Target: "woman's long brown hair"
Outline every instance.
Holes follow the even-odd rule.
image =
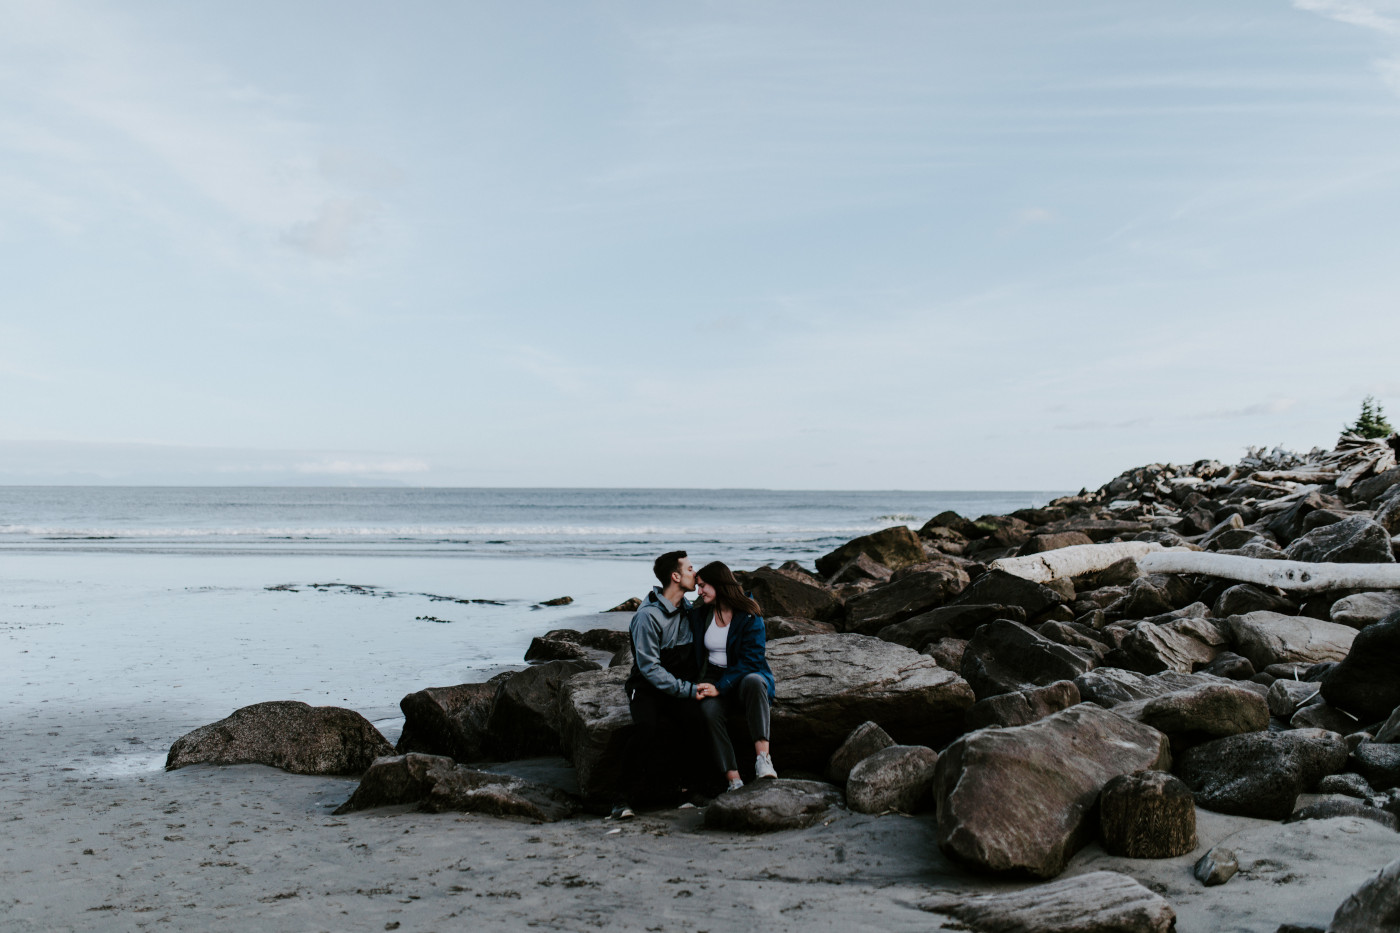
[[[745,593],[731,570],[723,562],[713,561],[702,568],[697,574],[698,578],[716,589],[716,598],[715,602],[735,613],[740,612],[748,612],[756,616],[762,616],[762,610],[758,603]]]

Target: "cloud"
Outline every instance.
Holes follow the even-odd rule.
[[[332,260],[342,259],[351,253],[357,239],[356,234],[367,227],[373,216],[369,202],[344,198],[334,198],[323,203],[313,219],[293,225],[283,236],[283,242],[296,249],[319,259]]]
[[[1392,14],[1400,14],[1400,3],[1390,2],[1362,2],[1358,0],[1294,0],[1294,8],[1319,14],[1342,22],[1385,33],[1400,36],[1400,19]]]

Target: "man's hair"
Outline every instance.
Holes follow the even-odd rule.
[[[686,551],[674,551],[663,554],[655,560],[653,569],[655,576],[663,587],[668,586],[671,582],[671,576],[679,567],[680,561],[688,556]]]

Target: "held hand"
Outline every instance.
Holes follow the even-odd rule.
[[[696,685],[695,699],[699,700],[709,697],[718,697],[718,690],[714,685],[707,683],[701,683]]]

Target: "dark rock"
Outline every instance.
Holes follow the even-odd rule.
[[[1287,616],[1265,610],[1227,618],[1225,625],[1237,652],[1250,660],[1258,671],[1279,663],[1313,664],[1321,661],[1339,661],[1346,656],[1358,632],[1345,626],[1301,616]]]
[[[1290,719],[1298,709],[1299,705],[1316,697],[1319,691],[1319,684],[1287,678],[1279,678],[1270,685],[1266,698],[1271,715],[1286,721]]]
[[[1384,528],[1366,516],[1356,515],[1339,522],[1314,529],[1296,540],[1285,549],[1285,555],[1288,559],[1312,562],[1355,563],[1394,563],[1389,535]]]
[[[883,640],[916,648],[947,637],[965,638],[983,624],[1002,617],[1023,623],[1026,618],[1024,610],[1018,606],[968,604],[943,606],[884,627],[878,630],[877,636]]]
[[[586,648],[573,642],[536,635],[532,640],[524,656],[524,660],[532,663],[559,660],[592,660],[601,653]]]
[[[833,786],[819,782],[779,778],[753,782],[736,791],[725,792],[706,808],[704,820],[706,828],[753,833],[805,828],[822,820],[833,807],[841,803],[842,793]]]
[[[865,553],[860,553],[843,565],[828,578],[828,584],[833,586],[845,583],[865,581],[886,582],[892,577],[893,571],[888,567],[870,558]]]
[[[1109,667],[1101,667],[1074,678],[1075,684],[1084,700],[1110,709],[1123,703],[1145,700],[1202,684],[1219,682],[1205,674],[1184,674],[1170,671],[1148,676],[1140,673]]]
[[[1269,727],[1269,706],[1260,694],[1232,682],[1202,684],[1146,700],[1137,719],[1175,738],[1183,737],[1189,742],[1264,730]],[[1114,710],[1121,713],[1122,706]]]
[[[1143,621],[1132,629],[1123,640],[1119,648],[1104,658],[1104,663],[1116,667],[1151,674],[1167,670],[1188,673],[1213,661],[1219,651],[1197,639],[1162,626]]]
[[[1316,528],[1337,523],[1351,516],[1350,512],[1343,510],[1316,510],[1305,518],[1302,526],[1304,534]]]
[[[609,610],[609,612],[621,612],[634,613],[641,607],[641,600],[635,596],[626,600]]]
[[[950,928],[992,933],[1169,933],[1175,929],[1175,913],[1167,901],[1128,876],[1110,871],[1097,871],[1008,893],[973,895],[941,895],[918,905],[925,911],[951,916],[964,925]]]
[[[485,682],[442,687],[431,687],[406,695],[399,703],[406,720],[395,750],[400,754],[415,753],[444,756],[459,762],[470,762],[488,757],[486,746],[486,724],[500,683],[512,676],[514,672],[504,672]]]
[[[1054,682],[1046,686],[992,696],[979,701],[967,710],[963,721],[968,731],[989,727],[1012,727],[1025,725],[1077,704],[1081,701],[1078,689],[1071,680]]]
[[[1041,533],[1055,533],[1077,531],[1086,535],[1094,542],[1102,542],[1117,538],[1127,539],[1143,532],[1151,531],[1150,526],[1144,523],[1112,519],[1089,519],[1071,518],[1061,522],[1055,522],[1041,527]]]
[[[1303,524],[1307,516],[1316,510],[1338,507],[1342,504],[1339,499],[1314,492],[1301,499],[1268,521],[1264,526],[1282,543],[1290,543],[1303,534]]]
[[[629,644],[615,653],[609,662],[608,668],[621,667],[630,668],[634,660],[633,652]]]
[[[1216,656],[1214,660],[1201,669],[1200,672],[1234,680],[1250,680],[1256,673],[1254,666],[1248,659],[1229,651],[1225,651]]]
[[[812,634],[835,634],[837,630],[836,626],[828,622],[821,622],[809,619],[793,618],[779,616],[765,617],[766,640],[771,641],[777,639]]]
[[[1029,619],[1065,601],[1061,594],[1050,588],[1016,576],[1001,570],[990,570],[973,581],[953,601],[953,605],[1008,605],[1021,607]]]
[[[631,645],[628,632],[609,629],[594,629],[584,632],[569,629],[551,630],[533,640],[523,659],[529,662],[560,660],[589,660],[600,661],[610,657],[623,648]]]
[[[1108,587],[1126,587],[1145,575],[1139,569],[1135,558],[1123,558],[1103,570],[1084,576],[1082,589],[1089,590]],[[1103,607],[1109,605],[1112,600],[1102,602]],[[1123,593],[1115,594],[1120,596],[1126,594],[1126,588]]]
[[[978,629],[969,643],[962,661],[961,672],[979,700],[1031,686],[1045,686],[1056,681],[1072,679],[1094,667],[1094,658],[1087,653],[1050,641],[1023,625],[1007,620],[996,620]]]
[[[1123,598],[1108,608],[1109,613],[1119,618],[1146,618],[1167,613],[1192,603],[1196,596],[1196,590],[1183,575],[1168,575],[1154,574],[1137,578],[1129,585]]]
[[[565,755],[574,765],[581,795],[590,804],[611,803],[621,783],[622,754],[633,725],[623,685],[629,674],[628,667],[611,667],[605,670],[583,672],[565,681],[560,688],[558,712],[561,744]]]
[[[920,538],[926,545],[944,554],[953,555],[962,555],[969,542],[967,538],[953,530],[945,527],[925,525],[919,532]]]
[[[1391,496],[1375,510],[1374,520],[1392,536],[1400,535],[1400,495]]]
[[[846,630],[862,634],[872,634],[888,626],[905,620],[940,606],[963,590],[968,584],[967,574],[959,569],[950,567],[941,570],[920,572],[876,587],[846,601]]]
[[[933,658],[941,667],[953,671],[960,671],[962,660],[965,654],[968,642],[964,639],[950,638],[944,638],[924,646],[921,652]]]
[[[1045,525],[1057,521],[1067,520],[1068,513],[1064,508],[1054,507],[1042,507],[1040,508],[1024,508],[1016,510],[1010,513],[1010,517],[1018,519],[1034,526]]]
[[[981,870],[1025,872],[1044,879],[1059,874],[1074,853],[1093,836],[1096,798],[1104,785],[1115,776],[1146,769],[1162,770],[1170,766],[1170,755],[1165,735],[1090,704],[1080,704],[1023,727],[980,730],[957,739],[940,757],[934,774],[939,846],[945,853]]]
[[[842,615],[842,606],[835,596],[820,586],[799,580],[788,574],[773,569],[761,568],[751,572],[736,572],[736,577],[743,588],[753,596],[767,615],[813,619],[820,621],[834,621]]]
[[[1397,707],[1375,733],[1375,741],[1382,743],[1391,743],[1400,742],[1400,707]]]
[[[1375,791],[1365,779],[1358,774],[1351,772],[1344,772],[1337,774],[1329,775],[1321,779],[1317,786],[1317,793],[1322,794],[1340,794],[1364,800],[1374,796]]]
[[[592,661],[576,660],[561,660],[538,664],[517,673],[500,684],[487,723],[488,743],[493,753],[507,759],[560,753],[558,714],[560,686],[578,673],[600,670],[600,665]]]
[[[1400,611],[1400,591],[1391,590],[1387,591],[1361,593],[1341,598],[1333,603],[1329,611],[1329,616],[1331,621],[1357,629],[1361,629],[1386,617]]]
[[[1100,661],[1109,648],[1097,632],[1088,626],[1076,622],[1048,621],[1036,627],[1035,631],[1043,637],[1060,644],[1088,652]]]
[[[1304,728],[1317,728],[1338,733],[1344,736],[1360,729],[1360,725],[1354,718],[1324,702],[1313,702],[1299,708],[1289,720],[1289,726],[1295,729]]]
[[[1332,705],[1355,715],[1363,722],[1373,722],[1386,718],[1400,703],[1400,621],[1400,611],[1357,632],[1349,654],[1323,678],[1321,684],[1322,696]]]
[[[270,701],[240,708],[223,720],[193,730],[174,742],[169,752],[164,769],[173,770],[195,764],[264,764],[297,774],[358,774],[364,772],[376,758],[394,755],[394,749],[365,717],[354,711],[331,706],[313,707],[298,701]]]
[[[1195,864],[1193,870],[1194,876],[1205,886],[1209,887],[1227,883],[1239,870],[1238,858],[1234,850],[1218,844],[1204,854]]]
[[[1298,795],[1313,788],[1322,777],[1342,770],[1346,765],[1346,743],[1338,734],[1309,729],[1284,732],[1254,732],[1231,736],[1191,748],[1182,757],[1176,772],[1192,790],[1200,806],[1219,812],[1281,821],[1291,812]]]
[[[1260,610],[1264,610],[1284,614],[1296,614],[1298,608],[1297,604],[1283,596],[1270,593],[1258,587],[1248,584],[1237,584],[1226,589],[1216,600],[1212,608],[1212,615],[1219,619]]]
[[[581,806],[578,798],[550,785],[501,774],[470,769],[460,765],[441,774],[421,803],[421,808],[430,812],[472,812],[498,817],[511,817],[543,822],[553,822],[573,815]]]
[[[1104,848],[1109,854],[1136,858],[1169,858],[1187,854],[1197,847],[1195,805],[1191,790],[1176,777],[1164,771],[1144,771],[1113,777],[1104,787],[1099,797],[1100,837]]]
[[[1400,744],[1365,742],[1356,747],[1351,753],[1350,760],[1351,768],[1365,779],[1375,789],[1379,791],[1400,787]]]
[[[972,521],[952,511],[945,511],[931,519],[920,529],[919,535],[928,537],[939,528],[946,528],[969,540],[982,535],[981,531],[975,527]]]
[[[1019,556],[1025,556],[1062,548],[1093,543],[1089,537],[1081,532],[1064,532],[1056,534],[1036,534],[1029,538],[1019,551]]]
[[[917,535],[905,525],[897,525],[871,534],[858,537],[816,560],[816,569],[824,576],[829,577],[862,554],[891,570],[896,570],[907,565],[928,560]]]
[[[786,638],[769,646],[768,659],[780,689],[772,711],[772,734],[783,737],[780,750],[785,767],[821,768],[855,727],[867,721],[876,721],[899,743],[937,747],[961,731],[963,713],[974,701],[972,690],[960,676],[938,666],[933,659],[907,648],[866,636],[844,634]]]
[[[828,761],[826,775],[831,782],[838,785],[845,785],[852,768],[861,761],[881,750],[896,745],[895,741],[875,722],[865,722],[854,729]]]
[[[982,559],[992,560],[1007,554],[1026,542],[1035,531],[1034,527],[1025,522],[1010,516],[987,515],[977,519],[974,524],[983,532],[982,536],[971,541],[964,549],[964,555],[971,557],[975,555]]]
[[[1292,812],[1283,822],[1290,823],[1313,819],[1325,819],[1337,817],[1353,817],[1376,822],[1394,831],[1400,830],[1400,820],[1393,814],[1350,796],[1320,793],[1299,795]]]
[[[850,809],[860,813],[877,814],[892,810],[909,813],[925,809],[932,803],[931,790],[934,772],[938,756],[932,749],[922,746],[894,745],[878,751],[863,759],[851,769],[846,787],[846,799]]]
[[[349,799],[333,812],[337,815],[371,808],[420,802],[426,797],[439,776],[455,767],[455,762],[449,757],[412,753],[376,759],[362,777],[360,783]]]
[[[1328,928],[1328,933],[1400,933],[1400,858],[1388,864],[1364,883],[1339,906]]]
[[[1368,502],[1381,496],[1395,486],[1400,483],[1400,468],[1394,468],[1359,481],[1347,491],[1354,502]]]

